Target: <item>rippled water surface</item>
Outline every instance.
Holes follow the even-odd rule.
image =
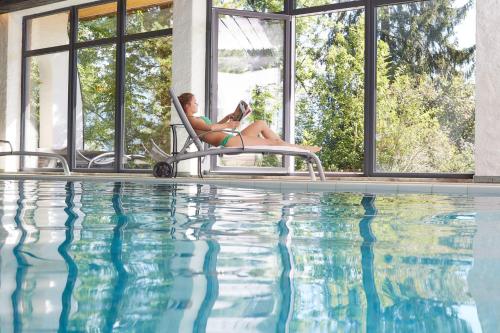
[[[336,332],[482,332],[495,325],[494,297],[480,295],[488,281],[487,271],[500,264],[495,257],[485,262],[474,242],[481,216],[493,230],[500,214],[499,202],[496,198],[426,195],[380,195],[341,193],[286,193],[205,185],[162,185],[127,183],[6,181],[0,183],[1,214],[0,237],[0,332]],[[485,265],[474,278],[475,258]],[[484,237],[499,237],[487,231]],[[470,292],[478,284],[478,293]]]

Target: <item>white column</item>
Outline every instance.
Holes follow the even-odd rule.
[[[8,40],[7,36],[8,32],[8,15],[0,15],[0,139],[5,139],[5,130],[6,100],[7,78],[7,52]],[[5,159],[3,157],[0,161],[0,168],[3,168]],[[4,150],[3,143],[1,147],[0,145],[0,150]]]
[[[500,177],[500,55],[500,36],[497,31],[500,24],[500,12],[491,8],[500,8],[500,0],[478,0],[476,4],[477,8],[477,47],[476,70],[476,112],[475,143],[475,158],[476,168],[475,173],[477,181],[491,181],[493,177]]]
[[[207,5],[205,0],[185,0],[181,1],[174,1],[173,60],[173,90],[179,95],[185,92],[190,92],[196,95],[200,108],[200,115],[206,114],[202,107],[205,105],[205,57],[206,47],[206,7]],[[181,174],[197,174],[197,160],[194,159],[179,163],[179,171]],[[180,131],[179,140],[179,144],[180,148],[187,137],[186,131]],[[171,119],[172,123],[180,123],[180,119],[172,107],[172,114]]]
[[[5,52],[7,65],[6,72],[6,90],[5,112],[3,116],[4,122],[2,128],[2,133],[3,137],[11,142],[15,150],[19,149],[20,137],[20,120],[21,98],[20,88],[21,86],[21,71],[22,49],[22,16],[19,15],[7,14],[7,39],[8,43],[6,48],[2,48]],[[19,157],[4,157],[0,159],[0,163],[4,163],[4,171],[16,171],[18,168]]]

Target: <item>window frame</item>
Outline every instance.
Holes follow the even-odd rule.
[[[327,172],[327,175],[350,177],[354,176],[377,177],[437,178],[473,179],[474,173],[405,173],[376,171],[376,101],[377,49],[377,8],[385,6],[428,1],[433,0],[353,0],[344,2],[304,8],[296,8],[296,0],[285,0],[284,11],[274,14],[285,14],[291,16],[292,28],[294,24],[294,17],[299,16],[321,14],[331,12],[363,8],[365,13],[365,56],[364,65],[365,79],[364,114],[364,151],[363,172],[355,173]],[[293,82],[294,66],[285,66],[285,78],[289,76],[290,93],[285,101],[285,119],[289,119],[291,106],[294,101],[294,87]],[[207,96],[212,98],[213,82],[211,76],[217,69],[215,62],[207,62],[208,69],[206,74]],[[207,0],[207,22],[209,22],[210,29],[214,29],[216,22],[213,22],[213,13],[222,9],[213,6],[213,0]],[[253,171],[257,174],[266,174],[255,169],[249,170],[240,167],[237,171],[226,170],[222,171],[215,167],[213,162],[210,171],[216,173],[232,173]],[[290,46],[286,48],[285,53],[289,52],[293,62],[295,52],[295,35],[291,35]],[[207,44],[213,52],[213,34],[207,34]],[[212,102],[207,100],[206,107],[210,115],[214,114]],[[246,11],[235,9],[224,9],[235,14]],[[292,173],[292,164],[287,164],[288,173]],[[296,175],[305,175],[305,172],[293,172]],[[266,13],[258,12],[250,12],[259,15]],[[281,172],[272,172],[276,174]]]
[[[288,141],[290,137],[290,104],[289,102],[291,94],[291,69],[292,65],[291,56],[292,35],[293,28],[291,16],[280,13],[269,13],[219,8],[215,8],[212,12],[212,17],[211,19],[214,23],[211,36],[213,42],[210,44],[211,54],[210,60],[211,64],[210,81],[210,85],[212,88],[210,92],[210,101],[209,114],[211,119],[217,119],[217,99],[218,91],[217,87],[218,73],[218,19],[219,15],[225,15],[261,19],[269,19],[284,22],[283,37],[283,100],[282,98],[283,114],[282,119],[284,139]],[[212,172],[249,173],[256,172],[260,174],[282,174],[287,172],[291,165],[289,156],[283,156],[283,162],[281,167],[224,167],[217,164],[217,156],[210,157],[210,168]]]
[[[157,30],[128,34],[126,30],[127,0],[98,0],[25,16],[22,19],[22,40],[21,81],[20,150],[25,152],[26,140],[25,136],[27,97],[27,84],[29,80],[29,72],[27,68],[27,61],[29,57],[67,51],[69,55],[68,96],[68,118],[67,159],[71,171],[109,173],[150,173],[152,169],[128,169],[123,164],[116,161],[123,161],[125,142],[125,82],[126,42],[138,41],[162,37],[173,37],[173,27]],[[114,167],[93,169],[76,167],[76,152],[75,148],[76,138],[76,127],[77,65],[77,50],[95,47],[104,45],[116,45],[116,52],[115,73],[116,77],[115,92],[115,104],[114,151],[119,153],[115,155]],[[106,38],[87,41],[78,41],[78,9],[104,4],[112,2],[117,2],[117,33],[115,37]],[[69,28],[69,44],[32,50],[27,51],[28,35],[28,21],[37,18],[57,14],[62,12],[69,12],[68,24]],[[20,170],[40,170],[24,168],[24,158],[20,157]],[[59,169],[44,168],[43,171],[58,171]]]

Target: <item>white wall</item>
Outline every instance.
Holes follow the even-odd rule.
[[[174,19],[173,24],[174,28],[173,39],[173,88],[178,96],[185,92],[190,92],[195,94],[200,107],[199,114],[204,115],[206,111],[202,108],[205,104],[205,68],[206,36],[206,0],[189,0],[187,1],[174,1]],[[179,163],[179,170],[180,174],[197,174],[197,165],[195,160],[191,160]],[[180,132],[181,136],[179,140],[180,149],[188,135],[184,130]],[[172,108],[172,123],[180,123],[180,119]],[[208,157],[204,160],[208,163]]]
[[[476,135],[475,158],[476,168],[475,172],[477,180],[483,180],[483,177],[491,176],[500,177],[500,36],[497,29],[500,25],[500,0],[477,0],[477,43],[476,78],[476,124],[475,131]]]

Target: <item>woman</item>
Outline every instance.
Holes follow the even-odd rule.
[[[187,116],[188,119],[195,131],[199,134],[212,131],[218,132],[209,133],[203,136],[202,140],[213,146],[234,147],[241,147],[241,140],[243,140],[244,144],[250,146],[290,146],[308,150],[314,153],[319,151],[322,148],[315,146],[303,146],[291,144],[284,141],[275,133],[270,129],[264,121],[258,120],[254,122],[241,131],[241,138],[236,135],[225,133],[221,130],[228,129],[237,129],[241,122],[233,120],[234,112],[226,116],[221,120],[215,124],[211,122],[209,118],[205,117],[195,117],[194,115],[198,110],[198,104],[194,95],[190,93],[184,93],[178,97],[180,103]]]

